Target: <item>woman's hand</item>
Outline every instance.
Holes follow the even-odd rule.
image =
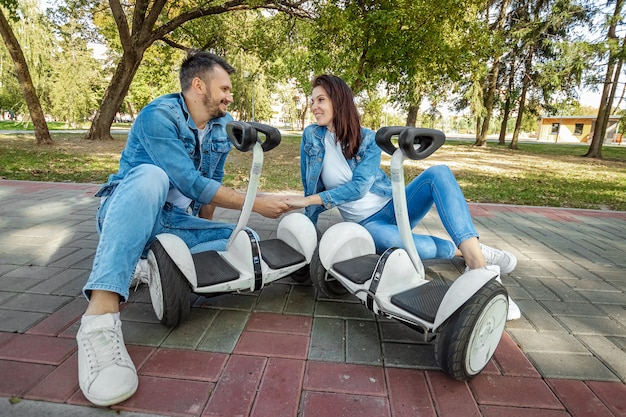
[[[303,208],[313,205],[322,205],[323,203],[320,196],[317,194],[308,196],[294,195],[286,195],[285,201],[292,209],[296,209]]]

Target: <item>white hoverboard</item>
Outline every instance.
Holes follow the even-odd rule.
[[[422,333],[426,342],[434,342],[435,359],[440,367],[456,380],[467,380],[478,374],[488,363],[500,341],[505,326],[508,308],[508,295],[506,289],[495,279],[499,278],[499,268],[469,270],[452,282],[427,279],[424,268],[415,246],[407,212],[403,165],[405,158],[416,160],[425,159],[444,143],[445,135],[439,130],[396,126],[380,128],[375,136],[379,147],[392,156],[391,171],[394,209],[404,248],[389,248],[381,255],[377,255],[373,239],[364,227],[356,223],[344,222],[333,225],[323,234],[310,265],[311,278],[317,290],[326,297],[337,298],[352,293],[375,314],[397,320]],[[396,135],[399,149],[391,142]]]
[[[224,251],[206,251],[192,254],[183,240],[174,234],[159,234],[151,246],[147,256],[150,273],[149,287],[152,304],[157,317],[164,326],[177,327],[190,313],[190,292],[208,296],[232,292],[249,292],[259,290],[269,283],[289,275],[300,281],[302,275],[308,275],[308,266],[317,245],[317,232],[311,221],[302,213],[291,213],[284,217],[278,225],[277,238],[263,241],[258,240],[252,231],[246,228],[257,191],[263,162],[263,153],[272,149],[280,143],[281,135],[277,128],[254,122],[229,122],[226,127],[228,137],[237,149],[244,152],[252,150],[253,154],[250,178],[243,207],[236,225]],[[265,136],[265,141],[260,141],[259,132]]]

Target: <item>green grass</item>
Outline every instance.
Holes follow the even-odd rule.
[[[626,211],[626,146],[609,146],[603,148],[604,160],[582,158],[588,147],[579,145],[522,143],[518,151],[490,143],[485,147],[474,147],[470,141],[448,141],[442,148],[424,161],[408,161],[405,165],[405,177],[408,182],[429,165],[446,164],[453,170],[468,201],[543,206],[603,209]],[[55,133],[52,129],[53,145],[36,146],[32,133],[13,135],[0,135],[0,177],[7,179],[64,182],[104,183],[109,175],[117,171],[120,153],[125,144],[126,135],[117,135],[113,141],[85,141],[83,133]],[[264,155],[264,164],[260,190],[270,192],[284,191],[301,192],[299,165],[300,134],[284,134],[280,146]],[[251,154],[234,151],[228,157],[224,185],[244,190],[248,180]],[[388,170],[389,156],[383,155],[382,166]],[[9,129],[1,124],[0,129]]]

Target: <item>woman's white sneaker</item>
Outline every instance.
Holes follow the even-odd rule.
[[[497,249],[481,244],[480,245],[482,254],[485,260],[488,265],[498,265],[502,274],[510,273],[514,270],[517,264],[517,258],[511,253],[507,251]]]
[[[80,328],[76,336],[78,347],[78,371],[79,385],[85,397],[94,404],[101,406],[108,406],[124,401],[134,394],[138,386],[138,379],[135,367],[127,351],[124,343],[120,320],[115,318],[112,314],[102,314],[104,315],[83,317]]]
[[[507,320],[508,321],[521,319],[521,311],[519,307],[509,296],[508,299],[509,307],[508,305]]]

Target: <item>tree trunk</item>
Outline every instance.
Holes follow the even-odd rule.
[[[485,99],[485,116],[483,121],[479,139],[480,143],[486,143],[490,124],[490,120],[493,112],[493,106],[497,85],[501,56],[502,56],[500,52],[496,51],[494,61],[490,72]],[[491,30],[499,33],[503,30],[506,18],[506,14],[510,0],[503,0],[500,5],[499,15]]]
[[[525,100],[529,87],[531,80],[530,76],[532,68],[532,57],[535,49],[531,47],[526,58],[525,63],[525,67],[523,79],[522,90],[520,96],[518,110],[518,114],[516,119],[516,123],[511,142],[509,146],[510,149],[518,149],[518,140],[522,122],[523,120],[523,115],[525,108]]]
[[[0,33],[10,54],[14,64],[18,81],[22,90],[29,113],[34,126],[34,131],[37,145],[48,144],[52,144],[53,142],[49,132],[43,111],[35,89],[32,80],[23,52],[2,10],[0,8]]]
[[[107,140],[112,139],[110,129],[116,114],[123,102],[129,89],[131,83],[142,60],[144,49],[124,53],[108,86],[103,97],[101,105],[95,115],[85,139],[96,140]]]
[[[619,78],[619,73],[615,74],[616,61],[620,52],[624,47],[624,43],[620,49],[620,46],[611,48],[611,44],[617,43],[616,27],[624,0],[617,0],[613,17],[610,22],[607,38],[609,45],[609,56],[602,94],[594,131],[590,147],[584,156],[592,158],[602,158],[602,146],[606,132],[608,117],[611,110],[612,103],[616,88],[612,88],[612,84]]]
[[[482,123],[481,122],[482,118],[478,116],[477,118],[476,116],[476,121],[475,130],[476,128],[475,137],[475,141],[474,146],[481,146],[485,145],[486,141],[486,139],[484,140],[482,139],[481,134],[480,132]]]
[[[406,121],[406,126],[411,126],[415,127],[419,108],[419,105],[412,103],[408,106],[407,118]]]
[[[503,116],[499,136],[499,145],[505,145],[506,137],[507,130],[508,120],[510,114],[512,103],[512,97],[514,85],[514,79],[515,72],[514,61],[512,61],[510,66],[510,70],[508,75],[509,79],[508,88],[506,93],[506,97],[504,106],[503,111]]]
[[[483,119],[482,126],[479,133],[479,141],[483,144],[487,142],[487,136],[488,134],[491,116],[493,112],[493,105],[494,101],[495,91],[497,87],[497,83],[499,68],[500,57],[497,57],[493,65],[492,69],[490,73],[489,83],[487,89],[487,93],[485,99],[485,116]]]

